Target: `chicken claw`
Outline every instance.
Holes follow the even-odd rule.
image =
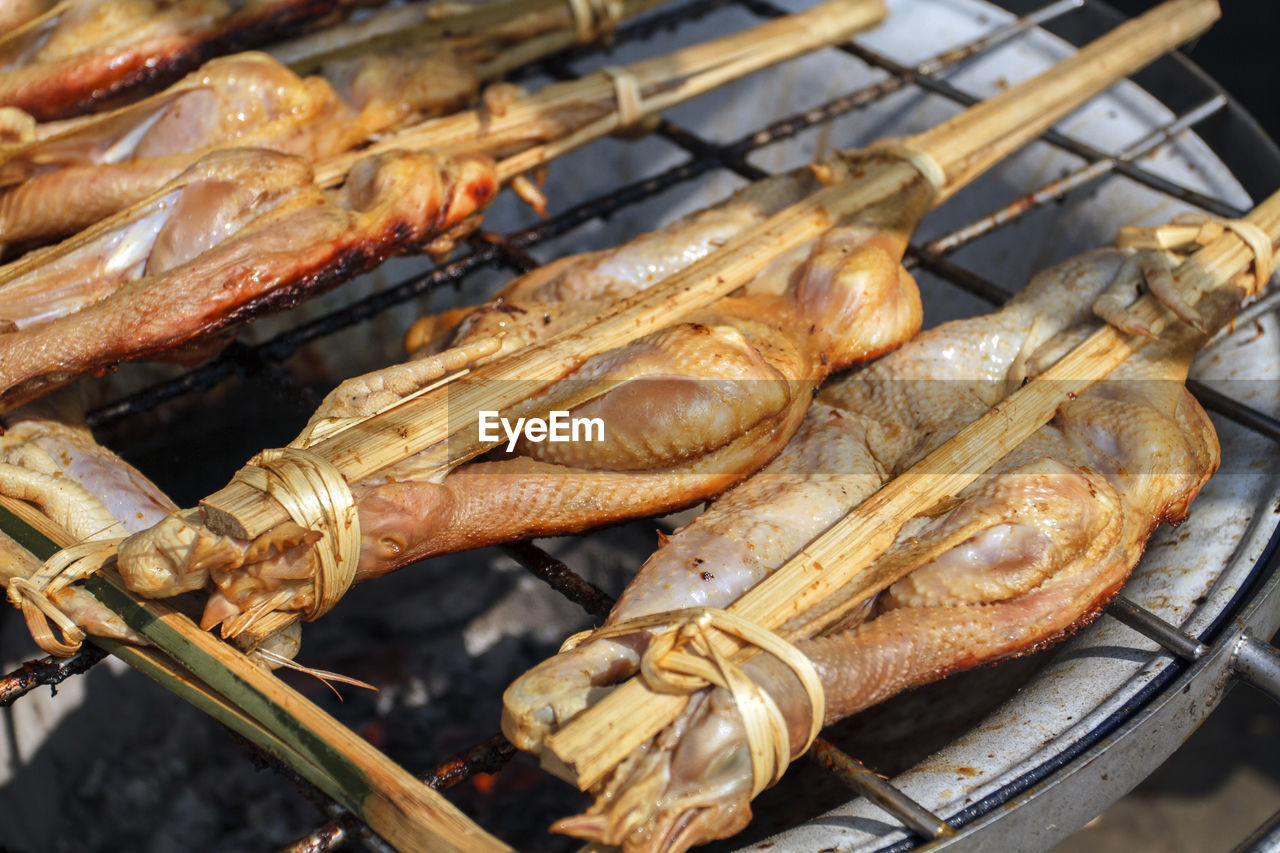
[[[124,461],[96,443],[81,421],[78,409],[64,394],[0,417],[0,494],[31,504],[48,519],[81,542],[104,544],[155,522],[176,508],[158,489]],[[66,583],[71,579],[59,577],[44,591],[47,598],[68,620],[90,634],[137,642],[145,642],[87,592]],[[13,587],[15,581],[33,579],[36,590],[47,586],[40,562],[14,541],[0,533],[0,582]],[[48,651],[68,653],[74,649],[58,643],[47,633]]]
[[[1156,335],[1128,309],[1141,294],[1143,286],[1178,317],[1199,330],[1203,330],[1204,319],[1186,299],[1174,280],[1175,259],[1167,253],[1156,251],[1141,251],[1126,259],[1109,286],[1093,303],[1093,311],[1101,318],[1125,332],[1153,339]]]
[[[1178,216],[1172,224],[1151,228],[1122,228],[1116,242],[1122,250],[1138,250],[1093,308],[1099,316],[1126,332],[1153,338],[1152,332],[1127,310],[1144,283],[1152,296],[1199,333],[1223,325],[1235,315],[1242,302],[1257,297],[1271,277],[1273,244],[1266,232],[1250,220],[1223,220],[1196,213]],[[1208,245],[1229,231],[1236,235],[1254,256],[1253,269],[1238,276],[1231,288],[1217,288],[1210,277],[1194,274],[1175,276],[1175,265],[1200,248]]]

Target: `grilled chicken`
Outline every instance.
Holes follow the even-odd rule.
[[[143,530],[175,511],[176,507],[157,487],[119,457],[95,442],[73,401],[59,395],[0,418],[0,495],[30,503],[52,522],[82,542],[116,539]],[[134,642],[142,642],[117,616],[101,606],[91,595],[72,585],[51,595],[52,601],[88,633]],[[12,577],[28,577],[38,570],[41,563],[9,537],[0,532],[0,581],[6,585]]]
[[[214,59],[159,94],[107,114],[20,129],[35,137],[11,146],[0,170],[0,242],[19,243],[71,234],[148,196],[211,150],[232,146],[268,148],[318,161],[355,148],[383,133],[413,122],[453,112],[476,98],[482,79],[500,70],[491,62],[506,46],[564,26],[565,10],[524,14],[474,33],[463,32],[404,49],[331,59],[319,65],[320,75],[301,78],[270,55],[250,52]],[[429,9],[400,7],[387,12],[415,12],[415,18],[442,16]],[[456,13],[469,6],[447,5],[443,11]]]
[[[828,724],[907,688],[974,664],[1029,651],[1087,624],[1123,583],[1157,524],[1184,519],[1189,503],[1218,465],[1219,446],[1209,420],[1183,386],[1189,362],[1205,338],[1185,325],[1142,350],[1101,383],[1061,408],[1055,418],[961,493],[956,505],[936,517],[911,519],[880,561],[909,561],[914,570],[870,601],[850,608],[834,629],[797,643],[822,677]],[[609,616],[609,623],[666,610],[699,606],[726,607],[886,482],[982,414],[1079,336],[1088,308],[1120,266],[1122,253],[1109,250],[1083,256],[1040,275],[999,313],[939,326],[871,366],[828,385],[819,396],[800,431],[776,460],[673,536],[647,561]],[[725,690],[699,693],[674,724],[629,758],[596,791],[596,803],[586,814],[558,822],[558,830],[630,850],[677,850],[740,830],[750,818],[751,767],[740,718]],[[516,681],[506,693],[505,732],[521,748],[537,751],[544,738],[592,702],[602,689],[635,673],[649,636],[639,633],[614,640],[597,640],[552,658]],[[793,752],[803,746],[810,710],[795,676],[773,658],[757,655],[745,669],[773,697],[789,723]],[[789,627],[800,629],[813,613],[799,615]],[[841,606],[839,593],[821,609]]]
[[[564,382],[614,381],[619,383],[573,412],[574,417],[600,417],[605,424],[603,440],[562,443],[518,442],[513,451],[462,466],[439,481],[416,456],[352,486],[360,511],[362,546],[357,579],[371,578],[427,556],[521,537],[573,531],[629,517],[675,509],[717,493],[767,462],[795,431],[820,381],[832,370],[895,348],[918,329],[921,311],[915,285],[899,264],[910,229],[929,202],[924,190],[868,212],[779,259],[738,293],[630,345],[591,358]],[[593,309],[580,295],[615,296],[640,289],[711,251],[718,243],[808,193],[815,181],[807,172],[763,182],[715,208],[616,250],[570,259],[517,281],[498,300],[471,313],[446,339],[456,348],[503,333],[501,349],[514,348],[560,328]],[[192,512],[124,543],[119,566],[131,589],[156,596],[203,586],[211,564],[216,589],[204,614],[206,627],[222,622],[225,635],[239,634],[270,601],[272,609],[304,609],[311,605],[311,535],[294,525],[251,542],[214,535]],[[382,406],[437,376],[446,365],[424,360],[345,383],[312,420],[364,414],[370,401]]]
[[[0,409],[10,408],[88,372],[105,370],[121,360],[143,357],[190,358],[226,344],[224,332],[262,312],[295,304],[301,298],[369,268],[396,252],[421,248],[473,226],[473,214],[493,196],[497,188],[490,160],[468,157],[452,159],[396,151],[362,159],[339,190],[322,191],[313,183],[310,163],[299,158],[259,149],[232,149],[207,155],[147,200],[59,245],[32,253],[0,270]]]
[[[22,108],[41,122],[81,114],[141,90],[159,88],[186,73],[210,57],[246,48],[291,32],[311,20],[344,12],[342,0],[256,0],[244,3],[219,0],[65,0],[46,13],[0,38],[0,104]]]
[[[41,240],[73,233],[148,197],[210,150],[234,146],[267,148],[316,161],[351,148],[404,120],[453,110],[469,100],[479,84],[460,59],[445,49],[413,62],[391,63],[378,56],[347,72],[348,97],[341,97],[323,77],[300,78],[265,54],[247,53],[214,60],[162,93],[97,119],[72,121],[67,128],[40,128],[50,134],[17,150],[0,168],[0,185],[8,187],[0,197],[0,242]]]

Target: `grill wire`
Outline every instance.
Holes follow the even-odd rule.
[[[679,165],[578,204],[529,228],[501,234],[481,230],[472,236],[464,255],[255,344],[232,342],[218,357],[177,377],[154,384],[90,411],[89,424],[99,428],[120,424],[176,400],[205,392],[234,377],[258,381],[309,410],[320,398],[282,364],[302,347],[368,321],[388,310],[447,285],[462,287],[477,272],[490,267],[521,275],[539,265],[529,249],[720,168],[752,181],[769,173],[747,161],[750,153],[913,86],[966,107],[977,100],[936,75],[1031,28],[1050,24],[1070,12],[1100,4],[1078,0],[1060,0],[1032,11],[976,40],[910,68],[856,43],[839,48],[889,75],[878,82],[780,120],[723,145],[712,142],[671,121],[663,119],[655,133],[688,155]],[[995,283],[948,260],[947,255],[1084,186],[1116,174],[1217,215],[1238,218],[1244,211],[1144,170],[1138,161],[1181,133],[1194,127],[1212,145],[1240,121],[1239,110],[1219,88],[1176,56],[1160,60],[1181,62],[1203,83],[1203,91],[1178,94],[1187,104],[1176,110],[1174,119],[1115,155],[1051,130],[1041,140],[1082,160],[1081,167],[1023,195],[1001,209],[935,240],[909,246],[906,267],[920,267],[994,305],[1011,295]],[[809,757],[861,795],[871,798],[922,838],[936,837],[981,815],[981,807],[942,821],[831,744],[820,739]],[[608,595],[531,541],[503,546],[506,555],[598,620],[613,603]],[[739,7],[764,20],[786,14],[769,0],[695,0],[618,28],[614,43],[649,39],[726,7]],[[420,778],[439,790],[501,768],[516,752],[501,735],[495,735],[426,771]],[[34,660],[0,679],[0,706],[6,706],[40,685],[54,685],[95,665],[105,654],[89,647],[69,660]],[[1177,657],[1191,661],[1205,652],[1199,641],[1129,601],[1117,597],[1107,611]],[[331,851],[358,837],[374,850],[386,847],[356,820],[329,802],[325,808],[335,819],[282,850],[294,853]],[[1280,442],[1280,421],[1193,380],[1187,384],[1205,408],[1273,441]],[[558,79],[577,77],[571,63],[588,52],[577,48],[537,64],[536,70]],[[1226,163],[1252,195],[1280,183],[1272,172],[1248,172],[1239,161]],[[1078,43],[1083,38],[1068,26],[1065,33]],[[1016,0],[1003,4],[1023,13]],[[308,784],[294,775],[295,784],[306,790]]]

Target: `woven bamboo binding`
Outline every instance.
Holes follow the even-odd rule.
[[[665,694],[688,695],[711,685],[729,690],[743,719],[753,772],[753,797],[780,780],[790,761],[790,740],[786,721],[772,698],[744,673],[738,665],[719,652],[713,640],[716,633],[728,635],[779,659],[796,675],[809,700],[811,723],[801,753],[816,739],[825,715],[825,694],[814,666],[798,649],[777,635],[726,610],[706,607],[657,613],[575,635],[564,642],[562,652],[587,642],[644,631],[656,632],[641,660],[641,672],[647,684]]]

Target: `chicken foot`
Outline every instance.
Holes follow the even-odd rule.
[[[177,509],[171,501],[137,470],[94,441],[74,402],[63,395],[0,417],[0,495],[29,503],[58,526],[82,542],[113,540],[149,527]],[[49,595],[53,603],[87,633],[133,642],[145,642],[120,620],[84,591],[70,585]],[[5,534],[0,533],[0,580],[6,587],[13,578],[29,578],[41,569],[41,562]]]

